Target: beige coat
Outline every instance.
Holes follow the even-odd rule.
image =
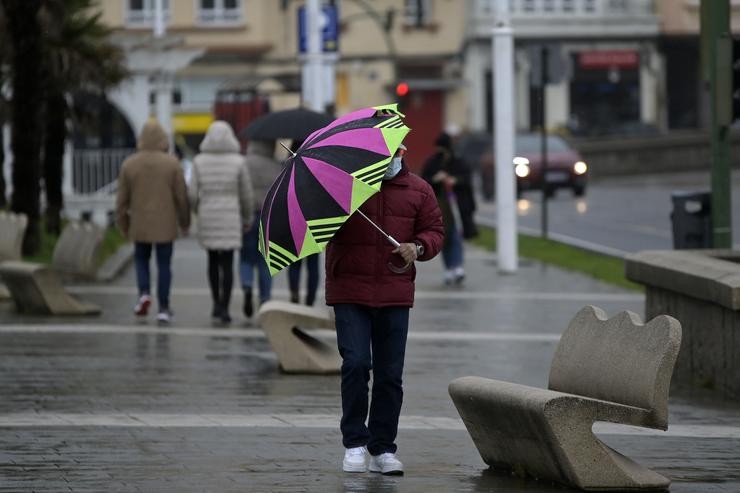
[[[138,151],[124,161],[118,179],[118,190],[116,204],[116,218],[118,226],[125,236],[134,242],[153,243],[166,243],[177,239],[178,225],[183,229],[187,229],[191,221],[183,172],[179,162],[175,157],[166,153],[168,146],[168,139],[162,127],[155,120],[150,120],[145,125],[138,139]]]
[[[241,248],[243,230],[250,226],[253,220],[253,205],[254,199],[250,175],[246,168],[244,156],[239,153],[240,147],[231,127],[226,122],[216,121],[210,126],[200,147],[201,153],[196,156],[193,163],[193,171],[188,192],[190,203],[197,216],[199,241],[204,248],[210,250],[231,250]]]
[[[274,158],[275,141],[269,141],[251,140],[248,145],[246,161],[254,189],[255,203],[255,210],[261,210],[265,198],[269,190],[283,169],[282,164]]]

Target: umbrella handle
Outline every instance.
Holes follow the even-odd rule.
[[[395,265],[390,261],[387,263],[387,267],[393,272],[397,274],[400,274],[405,272],[408,271],[413,264],[413,262],[408,263],[402,267],[399,267]]]

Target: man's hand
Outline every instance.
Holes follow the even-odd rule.
[[[399,254],[404,260],[408,264],[413,263],[417,258],[417,251],[415,243],[402,243],[392,252]]]

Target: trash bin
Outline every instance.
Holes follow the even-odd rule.
[[[671,194],[673,209],[671,214],[674,249],[690,249],[713,248],[713,238],[711,208],[711,192],[696,192],[676,191]]]

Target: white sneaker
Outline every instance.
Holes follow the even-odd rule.
[[[370,457],[369,468],[369,472],[379,472],[385,475],[402,475],[404,474],[402,461],[398,460],[394,453],[384,453],[379,455]]]
[[[139,299],[137,303],[134,308],[134,312],[136,316],[143,317],[148,314],[148,310],[152,302],[151,296],[144,294]]]
[[[156,318],[158,323],[164,325],[170,324],[172,322],[173,316],[172,312],[169,310],[160,310]]]
[[[365,447],[356,447],[352,448],[346,448],[343,461],[343,472],[367,472],[367,451]]]

